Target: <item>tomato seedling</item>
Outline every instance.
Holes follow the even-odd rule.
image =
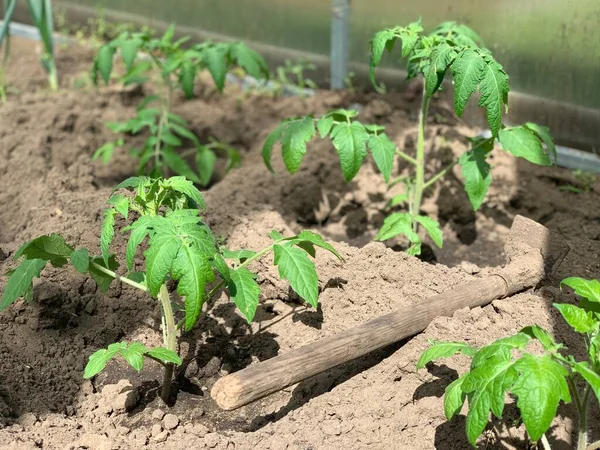
[[[226,171],[241,163],[239,152],[232,147],[214,140],[205,144],[191,131],[186,121],[172,111],[174,93],[177,88],[181,89],[188,99],[193,97],[194,82],[199,72],[208,69],[219,92],[223,91],[227,72],[234,67],[240,67],[252,76],[259,78],[268,76],[268,69],[265,61],[260,55],[240,42],[228,43],[205,42],[185,48],[181,46],[191,38],[187,37],[174,41],[174,29],[172,25],[161,38],[153,38],[149,32],[125,32],[101,47],[94,61],[92,76],[94,84],[98,83],[98,73],[107,85],[113,71],[115,56],[119,51],[126,70],[121,80],[124,85],[141,84],[154,75],[159,85],[159,94],[146,96],[138,107],[136,116],[125,122],[108,122],[107,127],[116,133],[137,134],[147,128],[149,135],[141,149],[134,148],[129,151],[139,161],[137,173],[154,177],[166,176],[171,172],[185,177],[205,187],[211,181],[217,157],[216,152],[223,152],[227,160]],[[93,155],[93,159],[100,159],[106,163],[111,159],[115,149],[126,144],[122,137],[101,146]],[[185,145],[185,140],[191,144],[192,149],[183,153],[175,151]],[[194,156],[195,170],[186,161],[187,156]]]
[[[391,51],[398,40],[402,43],[402,56],[408,59],[408,79],[420,76],[423,80],[423,93],[419,116],[416,155],[411,156],[397,148],[384,132],[384,127],[362,124],[353,118],[357,115],[354,111],[332,111],[318,119],[308,116],[284,120],[268,137],[263,148],[264,159],[271,171],[270,159],[274,144],[281,141],[284,164],[290,173],[297,171],[307,150],[306,144],[316,137],[315,124],[322,139],[329,136],[339,155],[343,173],[347,182],[355,177],[370,150],[377,166],[390,186],[401,183],[406,187],[404,193],[391,199],[388,206],[407,205],[409,212],[397,212],[387,216],[375,239],[383,241],[403,234],[412,243],[406,252],[417,256],[421,251],[421,239],[418,232],[421,225],[439,248],[443,243],[442,231],[435,220],[420,214],[424,192],[449,173],[457,163],[461,166],[467,195],[474,209],[479,209],[492,181],[490,164],[486,161],[497,139],[506,151],[539,165],[551,165],[556,153],[548,128],[531,123],[516,127],[507,127],[502,124],[502,115],[508,101],[508,76],[475,32],[466,26],[450,22],[442,23],[429,34],[424,34],[419,21],[404,27],[397,27],[377,32],[370,44],[371,79],[378,91],[374,70],[379,64],[385,49]],[[470,139],[472,146],[462,156],[427,179],[425,175],[425,129],[429,102],[441,87],[447,73],[451,72],[454,83],[454,106],[457,116],[462,116],[467,103],[474,92],[479,91],[479,106],[486,108],[492,137]],[[396,156],[408,162],[415,173],[390,179]]]
[[[579,417],[578,441],[577,450],[588,449],[587,424],[587,413],[590,397],[595,394],[600,402],[600,281],[572,277],[563,280],[561,284],[572,288],[581,299],[578,306],[567,304],[554,304],[568,324],[584,337],[588,361],[578,361],[571,355],[565,353],[566,348],[554,340],[550,333],[536,325],[524,328],[518,334],[498,340],[479,349],[464,343],[431,341],[430,346],[422,355],[417,364],[418,369],[435,360],[452,356],[457,353],[463,353],[471,358],[470,370],[446,387],[444,398],[444,411],[448,421],[460,412],[466,399],[468,399],[468,413],[466,419],[466,433],[469,441],[475,448],[477,439],[483,432],[491,414],[502,419],[506,393],[516,396],[520,416],[532,441],[544,440],[544,448],[549,449],[549,445],[544,435],[556,415],[560,401],[567,403],[574,401]],[[527,346],[533,338],[544,348],[543,354],[534,354],[527,351]],[[577,387],[580,382],[584,384],[583,388]],[[600,441],[592,447],[599,448]]]
[[[139,342],[121,342],[112,344],[91,354],[83,376],[88,379],[102,371],[110,359],[120,356],[139,372],[143,367],[145,358],[153,359],[164,366],[164,378],[160,396],[166,403],[169,399],[174,368],[182,363],[177,351],[177,336],[186,331],[191,330],[201,313],[204,304],[224,288],[248,322],[253,320],[259,301],[260,288],[255,275],[247,268],[252,262],[270,253],[281,278],[288,280],[292,289],[311,306],[316,307],[318,300],[318,279],[314,263],[309,257],[316,257],[316,246],[326,250],[343,260],[333,247],[316,234],[306,230],[293,237],[285,237],[274,230],[270,235],[274,243],[259,251],[243,250],[232,251],[221,245],[201,216],[205,206],[203,197],[190,181],[181,175],[169,178],[132,177],[118,185],[107,202],[100,238],[101,256],[91,256],[87,249],[71,247],[59,234],[41,236],[23,245],[14,255],[14,260],[23,259],[17,267],[9,272],[10,276],[0,302],[0,312],[20,298],[32,299],[33,279],[40,276],[42,269],[49,263],[55,267],[63,267],[70,261],[77,271],[90,274],[102,291],[106,292],[114,279],[148,293],[160,302],[162,315],[163,346],[149,349]],[[129,234],[125,257],[127,271],[122,275],[117,273],[119,265],[110,249],[115,233],[115,218],[120,215],[131,223],[121,230]],[[143,254],[144,271],[133,271],[138,248],[145,242],[147,249]],[[169,280],[175,283],[177,294],[184,298],[183,304],[172,298],[166,286]],[[130,192],[119,193],[122,189]]]

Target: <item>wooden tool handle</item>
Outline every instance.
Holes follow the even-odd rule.
[[[424,330],[433,319],[439,316],[449,316],[461,308],[482,306],[507,294],[508,290],[507,282],[502,276],[494,275],[461,285],[449,291],[430,298],[420,303],[377,318],[337,334],[248,367],[242,370],[224,377],[217,381],[210,392],[219,407],[229,411],[237,408],[336,366],[413,335]]]

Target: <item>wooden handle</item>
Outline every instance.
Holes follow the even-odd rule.
[[[216,382],[211,391],[211,396],[222,409],[229,410],[237,408],[336,366],[413,335],[424,330],[433,319],[440,316],[449,316],[461,308],[482,306],[507,294],[509,287],[502,276],[494,275],[482,279],[471,281],[446,292],[430,298],[417,305],[411,306],[377,318],[342,332],[251,366],[222,378]]]

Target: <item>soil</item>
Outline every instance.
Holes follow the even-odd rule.
[[[480,346],[534,323],[547,328],[577,354],[584,346],[551,308],[552,302],[575,302],[573,295],[559,290],[558,282],[569,275],[600,279],[600,184],[579,195],[559,188],[577,182],[568,169],[536,167],[497,150],[493,158],[493,184],[483,209],[473,213],[456,172],[428,194],[423,211],[439,220],[445,230],[443,249],[428,247],[421,259],[405,255],[402,242],[380,243],[371,242],[384,217],[384,207],[390,192],[370,161],[352,182],[344,183],[334,149],[326,140],[311,144],[299,173],[287,175],[279,156],[274,158],[275,176],[267,172],[259,152],[266,136],[282,118],[340,107],[361,106],[361,121],[386,125],[389,136],[409,153],[415,143],[417,100],[413,91],[380,95],[322,91],[312,98],[277,98],[242,92],[232,84],[223,97],[202,80],[192,101],[177,99],[175,108],[202,140],[211,136],[237,147],[243,154],[243,165],[225,176],[220,173],[206,192],[208,223],[218,235],[226,236],[229,248],[260,248],[270,241],[266,234],[274,229],[286,235],[307,228],[321,232],[346,259],[345,264],[322,252],[316,258],[321,292],[318,310],[303,306],[265,260],[255,264],[263,294],[255,322],[248,326],[224,294],[210,305],[194,330],[184,336],[180,349],[185,362],[178,380],[177,402],[168,408],[156,397],[161,371],[152,361],[139,374],[117,360],[91,382],[81,376],[89,354],[118,340],[137,340],[149,345],[161,344],[159,308],[155,301],[115,282],[105,296],[90,279],[71,270],[46,269],[34,287],[34,303],[19,302],[0,315],[0,448],[13,449],[333,449],[469,449],[464,430],[465,415],[446,422],[442,402],[444,388],[469,366],[465,357],[455,357],[417,372],[414,365],[430,339],[461,340]],[[114,136],[103,123],[130,117],[144,90],[111,87],[95,90],[86,85],[80,75],[90,67],[91,51],[77,47],[59,48],[58,63],[63,90],[53,95],[43,89],[45,78],[29,42],[14,39],[13,56],[8,72],[9,83],[16,89],[0,112],[0,271],[13,268],[12,254],[22,242],[42,234],[60,232],[73,245],[97,252],[104,202],[115,184],[135,172],[135,164],[123,150],[107,165],[89,160],[94,150]],[[220,377],[400,308],[417,304],[423,299],[480,276],[505,263],[504,242],[516,214],[527,216],[557,232],[572,249],[554,276],[535,289],[477,308],[434,320],[423,333],[312,378],[233,412],[221,411],[209,396],[210,389]],[[428,136],[433,172],[466,148],[466,137],[478,133],[454,117],[449,106],[435,101]],[[510,399],[504,421],[494,419],[480,440],[480,449],[527,449],[525,430],[516,420],[516,407]],[[574,407],[562,405],[547,437],[555,450],[572,448],[576,424]],[[591,406],[592,439],[600,439],[598,404]],[[126,243],[117,235],[116,254]]]

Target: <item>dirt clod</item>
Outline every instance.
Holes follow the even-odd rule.
[[[163,422],[164,428],[167,430],[172,430],[176,428],[179,424],[179,419],[176,415],[172,414],[166,414],[164,417]]]

